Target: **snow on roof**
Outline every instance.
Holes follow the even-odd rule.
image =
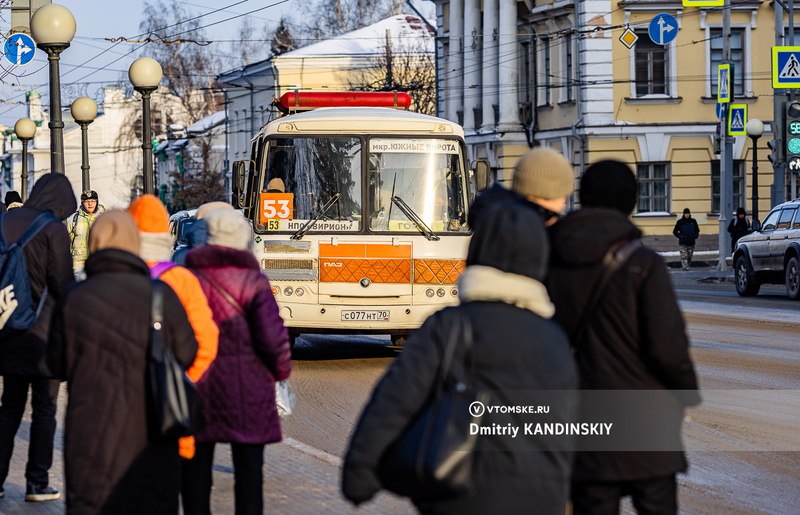
[[[386,44],[386,32],[389,31],[393,48],[404,48],[412,51],[433,52],[434,39],[432,34],[420,18],[410,15],[397,15],[380,21],[372,25],[295,50],[283,54],[274,58],[276,59],[335,56],[354,56],[365,55],[370,56],[383,50]]]
[[[187,129],[187,133],[203,133],[225,122],[225,110],[221,110],[205,117],[191,125]]]

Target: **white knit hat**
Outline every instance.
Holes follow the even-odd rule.
[[[252,230],[248,221],[237,211],[221,209],[217,209],[209,212],[204,219],[207,225],[208,234],[207,243],[211,245],[217,245],[229,247],[242,250],[250,250],[253,241]]]

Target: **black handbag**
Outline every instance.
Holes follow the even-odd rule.
[[[163,293],[164,283],[156,279],[153,283],[151,311],[151,324],[147,366],[149,397],[151,408],[151,419],[150,423],[152,436],[156,439],[172,439],[193,434],[199,423],[199,398],[194,385],[170,349],[163,344]]]
[[[378,476],[384,488],[397,494],[419,501],[445,499],[470,493],[474,488],[474,476],[477,436],[470,433],[470,424],[480,424],[482,416],[473,416],[470,412],[470,405],[475,402],[486,402],[489,394],[474,391],[464,378],[459,378],[454,371],[453,357],[461,340],[464,348],[463,375],[472,370],[472,333],[470,321],[465,316],[459,316],[458,326],[450,332],[441,367],[430,400],[415,418],[383,455],[378,467]]]

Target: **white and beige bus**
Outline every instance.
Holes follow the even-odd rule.
[[[283,318],[293,338],[302,333],[389,334],[398,345],[433,312],[457,301],[457,280],[464,267],[470,233],[466,223],[468,206],[476,188],[466,161],[463,129],[451,121],[402,110],[410,104],[410,98],[404,93],[287,93],[277,102],[278,108],[291,113],[266,124],[252,140],[251,160],[233,163],[233,203],[253,223],[256,255],[271,283]]]

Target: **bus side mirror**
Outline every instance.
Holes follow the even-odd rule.
[[[473,167],[476,179],[476,187],[478,192],[485,190],[489,185],[491,174],[490,166],[487,160],[479,159],[474,163]]]
[[[246,184],[247,164],[253,162],[246,160],[240,160],[232,162],[232,195],[231,204],[236,209],[242,209],[246,207]]]

